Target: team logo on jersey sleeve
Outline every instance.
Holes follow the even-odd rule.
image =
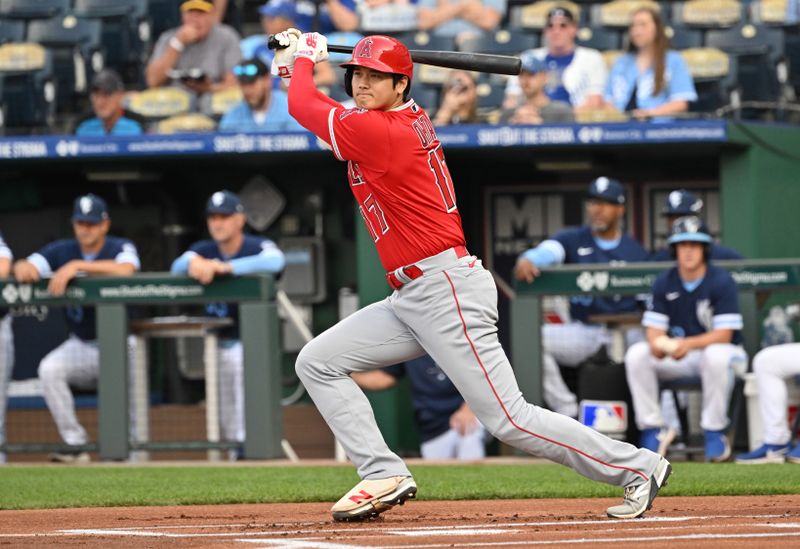
[[[342,111],[339,115],[339,120],[341,121],[350,116],[354,114],[362,114],[368,111],[368,109],[360,107],[356,107],[348,109]]]

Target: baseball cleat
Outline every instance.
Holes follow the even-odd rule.
[[[666,485],[672,470],[671,464],[665,458],[661,457],[655,470],[648,481],[636,486],[630,486],[625,488],[624,500],[621,505],[611,507],[606,510],[609,517],[621,519],[636,518],[641,516],[652,507],[652,503],[658,494],[660,488]]]
[[[704,430],[705,440],[705,460],[708,462],[714,462],[716,463],[728,461],[731,456],[731,447],[727,437],[722,431],[716,431]]]
[[[642,431],[640,437],[640,447],[650,450],[662,456],[666,456],[669,447],[675,439],[677,432],[673,429],[669,427],[662,427],[660,428],[647,428]]]
[[[406,500],[414,498],[417,491],[417,487],[412,477],[397,476],[389,478],[374,480],[363,480],[340,499],[331,509],[334,520],[339,521],[358,521],[373,518],[396,505],[403,505]]]
[[[750,452],[736,456],[735,462],[741,464],[755,464],[778,463],[784,463],[787,454],[790,448],[788,444],[783,445],[763,444],[758,448]]]
[[[786,460],[791,463],[796,463],[800,464],[800,443],[799,443],[791,450],[790,450],[786,456]]]
[[[87,452],[77,451],[66,451],[62,452],[50,453],[49,460],[56,463],[75,464],[83,464],[91,462],[90,456]]]

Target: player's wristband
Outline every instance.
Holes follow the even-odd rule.
[[[185,48],[185,45],[175,36],[174,36],[170,38],[169,42],[169,46],[171,47],[179,53],[183,52]]]

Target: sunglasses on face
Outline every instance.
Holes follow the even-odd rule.
[[[252,64],[246,65],[238,65],[233,68],[233,72],[235,76],[240,77],[255,77],[258,75],[259,69],[256,65]]]

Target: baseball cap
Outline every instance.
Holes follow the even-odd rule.
[[[699,217],[695,216],[683,216],[674,221],[671,228],[671,233],[667,243],[671,245],[680,242],[698,242],[710,244],[712,239],[705,225]]]
[[[269,74],[269,70],[264,62],[259,59],[255,58],[247,59],[234,66],[233,71],[234,75],[242,82],[251,82],[257,78]]]
[[[223,190],[213,193],[207,202],[206,211],[207,215],[215,214],[230,215],[244,212],[244,208],[238,196],[232,192],[227,190]]]
[[[96,74],[92,80],[90,89],[93,91],[98,90],[109,93],[124,91],[125,89],[122,79],[114,70],[108,69],[104,69]]]
[[[681,189],[669,193],[665,207],[662,211],[662,215],[667,216],[675,216],[679,215],[683,216],[700,214],[703,208],[703,201],[687,190]]]
[[[575,17],[571,10],[566,7],[562,6],[556,6],[547,13],[546,22],[549,24],[552,18],[557,17],[562,17],[568,20],[573,23],[575,22]]]
[[[597,177],[590,185],[588,194],[589,198],[597,199],[614,204],[625,204],[626,199],[625,194],[625,190],[623,186],[619,181],[605,177]]]
[[[522,71],[534,74],[547,71],[547,65],[544,60],[538,57],[531,52],[526,52],[520,55],[521,65],[521,71]]]
[[[197,10],[205,12],[209,12],[214,9],[214,5],[212,0],[185,0],[180,6],[181,11]]]
[[[263,17],[282,17],[287,19],[296,20],[298,16],[297,9],[293,1],[285,0],[272,0],[258,8],[259,14]]]
[[[100,197],[90,193],[76,198],[74,202],[72,220],[74,222],[84,222],[98,224],[105,220],[109,219],[106,202]]]

